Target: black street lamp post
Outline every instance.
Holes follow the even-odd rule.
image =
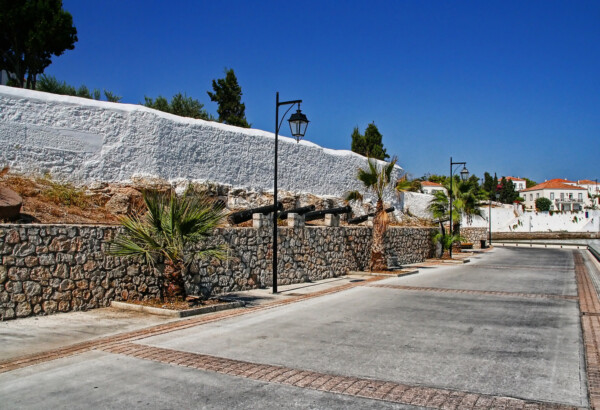
[[[277,223],[278,219],[277,204],[277,188],[278,166],[278,135],[283,119],[294,105],[298,104],[297,112],[292,114],[288,120],[292,136],[296,138],[298,143],[305,134],[309,122],[306,116],[301,112],[300,107],[301,100],[296,100],[279,102],[279,91],[276,94],[276,109],[274,162],[274,201],[273,224],[273,243],[272,247],[273,255],[273,293],[277,293],[277,241],[278,227]],[[279,106],[290,105],[280,122],[279,117]]]
[[[463,165],[463,169],[460,172],[461,179],[464,181],[468,180],[469,172],[466,168],[466,162],[453,162],[452,157],[450,159],[450,172],[449,195],[449,217],[450,215],[449,222],[449,233],[451,237],[453,234],[453,223],[452,219],[453,205],[452,186],[453,184],[454,166],[457,165]],[[452,246],[451,244],[449,251],[450,258],[452,258]]]

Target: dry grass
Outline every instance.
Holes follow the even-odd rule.
[[[104,206],[108,200],[108,196],[97,193],[90,192],[84,187],[78,187],[72,184],[56,181],[47,175],[43,176],[29,177],[8,173],[0,177],[0,183],[7,186],[19,194],[23,200],[23,205],[21,211],[22,217],[16,222],[57,223],[73,223],[114,224],[118,223],[117,218],[105,210]]]

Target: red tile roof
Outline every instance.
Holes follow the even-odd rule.
[[[421,184],[423,186],[439,187],[443,187],[443,185],[438,183],[427,181],[422,181]]]
[[[597,182],[592,180],[581,180],[577,181],[578,184],[589,185],[595,185],[600,184],[600,183]]]
[[[521,181],[526,182],[525,179],[524,179],[508,176],[503,177],[507,180],[517,181]]]
[[[557,182],[569,184],[573,184],[577,183],[575,181],[571,181],[566,179],[554,178],[556,179],[551,179],[545,182]]]
[[[581,187],[571,185],[561,182],[563,180],[554,180],[550,180],[539,184],[533,187],[525,189],[519,192],[524,192],[545,189],[558,189],[579,190],[587,190]]]

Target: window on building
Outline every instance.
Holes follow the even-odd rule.
[[[536,199],[538,199],[540,194],[538,193],[536,193]]]
[[[564,199],[564,194],[562,191],[560,194],[560,200],[563,201]]]
[[[583,200],[583,195],[582,193],[578,193],[578,200],[581,201]]]
[[[555,196],[553,192],[551,192],[550,195],[550,200],[554,200],[555,198]]]
[[[533,194],[530,194],[530,201],[533,201]]]
[[[574,194],[570,193],[569,192],[568,197],[571,201],[573,199],[573,195]]]

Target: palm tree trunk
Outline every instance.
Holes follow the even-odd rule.
[[[388,217],[383,208],[383,202],[379,200],[377,201],[375,216],[373,222],[373,231],[370,264],[370,271],[376,271],[387,270],[387,264],[384,255],[384,238],[388,223]]]
[[[180,299],[184,299],[186,295],[185,288],[185,284],[183,278],[183,273],[185,270],[185,265],[180,261],[175,262],[168,259],[165,262],[163,290],[163,297],[167,300]]]

